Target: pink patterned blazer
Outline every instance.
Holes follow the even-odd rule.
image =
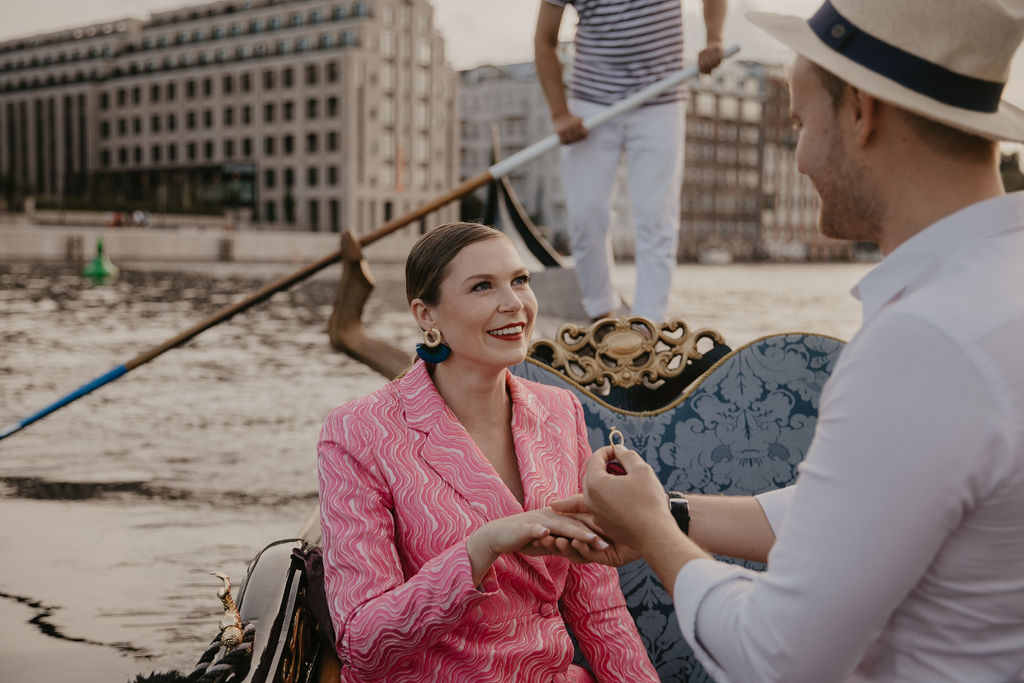
[[[437,392],[424,364],[419,362],[404,376],[367,397],[342,405],[328,416],[318,443],[321,512],[326,588],[337,639],[335,646],[343,665],[341,680],[541,682],[593,680],[585,670],[571,664],[574,650],[564,623],[571,626],[598,681],[658,681],[625,603],[615,569],[593,565],[575,565],[564,559],[505,554],[496,561],[479,587],[473,585],[465,538],[487,521],[547,505],[552,500],[579,492],[582,464],[590,453],[581,406],[569,392],[506,375],[513,404],[512,430],[525,494],[525,506],[520,505]]]

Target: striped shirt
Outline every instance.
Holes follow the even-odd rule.
[[[569,91],[571,97],[601,104],[612,104],[682,67],[683,38],[681,0],[544,0],[558,6],[573,5],[578,15],[574,60]],[[679,85],[645,104],[660,104],[683,99],[685,89]]]

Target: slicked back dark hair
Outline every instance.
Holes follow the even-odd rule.
[[[450,263],[465,246],[488,239],[506,238],[501,232],[491,227],[476,223],[459,222],[440,226],[428,232],[415,243],[407,258],[405,268],[407,299],[409,303],[418,298],[428,305],[435,306],[440,301],[440,286],[448,272]]]

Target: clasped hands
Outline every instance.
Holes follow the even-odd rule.
[[[619,566],[641,558],[646,545],[659,540],[651,534],[654,521],[663,515],[671,518],[664,490],[651,467],[635,452],[617,445],[603,447],[592,454],[587,463],[583,483],[583,493],[553,502],[550,507],[561,516],[575,520],[597,535],[594,539],[582,538],[579,533],[564,535],[555,530],[532,541],[520,551],[527,554],[563,556],[576,562],[595,562],[611,566]],[[608,471],[608,463],[613,460],[620,463],[626,474],[613,474]]]

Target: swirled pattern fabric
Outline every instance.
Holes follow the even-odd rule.
[[[568,392],[506,375],[513,404],[512,430],[525,496],[521,506],[434,388],[424,363],[419,362],[404,376],[371,395],[336,408],[326,420],[317,446],[326,591],[337,639],[335,645],[343,664],[341,681],[547,681],[654,681],[658,679],[626,606],[614,569],[591,565],[575,565],[562,558],[505,554],[498,558],[479,586],[473,585],[465,538],[485,523],[579,492],[583,464],[591,452],[580,402]],[[572,662],[574,651],[566,626],[571,627],[593,674]]]
[[[792,484],[814,434],[821,391],[837,360],[844,343],[833,338],[806,334],[781,334],[763,338],[732,352],[688,388],[683,398],[658,411],[635,413],[612,409],[590,393],[565,380],[564,376],[540,363],[524,362],[510,369],[518,376],[570,389],[582,403],[590,441],[594,449],[607,444],[609,430],[615,426],[623,432],[626,445],[639,453],[653,468],[667,489],[709,494],[752,495]],[[620,580],[629,608],[662,681],[701,683],[712,680],[698,662],[681,634],[670,597],[646,564],[640,561],[619,568]],[[735,562],[758,570],[764,567],[753,562]]]

